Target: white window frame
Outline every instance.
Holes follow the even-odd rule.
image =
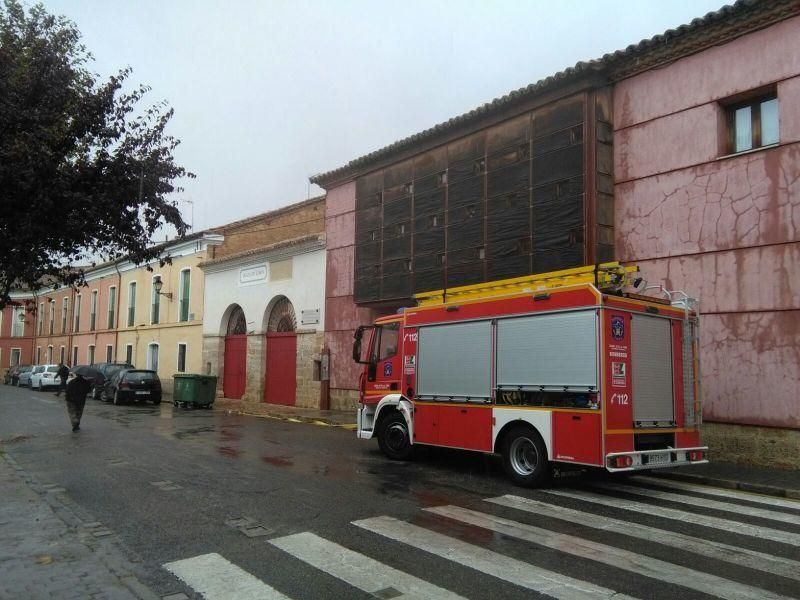
[[[73,346],[72,351],[72,362],[71,366],[74,367],[78,365],[79,346]]]
[[[177,346],[176,363],[176,372],[181,373],[186,373],[186,366],[188,351],[188,344],[185,342],[178,342]],[[183,370],[180,369],[180,356],[181,346],[184,350],[184,361]]]
[[[37,346],[36,349],[36,359],[35,364],[37,365],[41,364],[41,346]]]
[[[92,365],[94,364],[96,347],[94,344],[91,344],[87,346],[87,364]]]
[[[63,344],[60,347],[60,363],[62,364],[66,364],[66,348]]]
[[[106,347],[106,362],[113,362],[114,357],[113,352],[113,345],[111,344],[107,344]]]
[[[107,315],[107,329],[115,329],[115,322],[117,318],[116,311],[116,306],[117,300],[116,296],[117,292],[117,286],[111,286],[108,288]]]
[[[52,345],[48,345],[47,350],[47,359],[46,364],[53,364],[53,354],[54,346]]]
[[[62,297],[62,319],[61,321],[62,325],[61,330],[61,334],[67,333],[69,310],[69,296]]]
[[[128,302],[126,314],[126,321],[128,328],[136,325],[136,295],[138,286],[136,281],[130,281],[128,284]],[[133,317],[131,320],[131,308],[133,308]]]
[[[82,297],[82,293],[77,293],[75,297],[75,303],[73,309],[73,333],[78,333],[80,329],[81,305]]]
[[[9,363],[9,367],[17,366],[21,363],[22,351],[21,347],[11,347],[10,350]],[[13,360],[16,353],[16,361],[14,364]]]
[[[134,363],[133,358],[134,360],[133,344],[126,344],[126,362],[133,365]]]
[[[48,301],[50,309],[48,316],[49,320],[48,325],[48,330],[50,336],[54,335],[55,327],[54,328],[55,312],[55,299],[51,297]]]
[[[15,306],[12,312],[11,337],[24,337],[24,330],[25,324],[24,320],[25,314],[25,308],[23,307]],[[20,315],[22,315],[23,319],[20,319]]]
[[[178,318],[179,322],[189,322],[189,315],[191,314],[189,305],[191,297],[191,268],[185,268],[180,271],[179,279],[178,304]],[[187,302],[186,319],[182,319],[182,305],[184,300],[183,291],[184,286],[183,283],[184,273],[188,273],[189,283],[189,288],[186,300]]]
[[[147,369],[152,370],[158,372],[158,363],[160,360],[160,344],[157,342],[152,342],[148,344],[146,360]],[[152,347],[156,347],[157,349],[156,353],[157,357],[155,368],[153,368],[152,359]]]
[[[36,331],[38,336],[42,336],[44,328],[44,302],[39,303],[39,308],[37,316],[37,327]]]
[[[162,281],[162,285],[164,281],[161,274],[154,274],[151,279],[151,291],[150,314],[150,318],[149,320],[151,325],[162,324],[162,315],[160,298],[160,294],[157,294],[155,290],[154,284],[157,279]],[[153,319],[153,308],[156,303],[159,307],[159,318],[156,323]]]
[[[97,311],[99,300],[99,289],[91,290],[90,303],[89,326],[89,331],[97,331]]]

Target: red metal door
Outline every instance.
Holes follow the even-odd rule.
[[[236,399],[240,399],[244,393],[246,382],[246,361],[247,339],[246,335],[230,335],[225,338],[224,366],[223,377],[223,393],[226,398]]]
[[[296,373],[297,341],[295,332],[269,332],[267,338],[265,393],[264,402],[295,406],[296,382]]]
[[[602,433],[601,415],[595,412],[560,412],[553,412],[553,453],[555,459],[572,462],[599,466],[603,466],[601,431]]]

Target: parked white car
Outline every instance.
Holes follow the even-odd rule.
[[[20,387],[32,387],[32,379],[34,375],[40,373],[44,371],[44,365],[34,365],[29,372],[20,375],[19,382]]]
[[[32,390],[44,390],[48,388],[58,387],[60,382],[56,379],[56,374],[58,370],[58,365],[51,364],[37,366],[34,370],[31,379],[30,385]]]

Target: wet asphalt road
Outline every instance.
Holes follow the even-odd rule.
[[[179,409],[165,403],[160,406],[112,406],[88,399],[80,433],[71,433],[63,401],[53,395],[0,385],[0,437],[3,449],[40,482],[60,485],[85,513],[110,528],[128,559],[138,565],[137,576],[160,595],[182,592],[193,598],[195,592],[162,567],[165,563],[215,552],[291,598],[374,598],[382,595],[367,593],[301,561],[270,544],[267,540],[308,531],[467,598],[530,598],[539,596],[519,586],[353,525],[353,521],[386,515],[472,544],[512,563],[516,560],[640,598],[707,598],[713,596],[644,574],[620,561],[620,567],[582,558],[565,544],[563,551],[426,512],[425,507],[452,505],[492,514],[639,553],[686,568],[702,568],[721,578],[795,597],[800,596],[799,582],[661,545],[576,524],[487,504],[486,498],[508,494],[551,502],[555,499],[538,491],[522,490],[505,481],[497,459],[465,453],[432,450],[413,463],[388,462],[380,453],[375,442],[356,440],[353,433],[342,429],[225,414],[216,411]],[[798,546],[702,527],[703,539],[735,545],[793,560],[800,560]],[[694,523],[660,519],[654,503],[652,514],[635,515],[636,522],[697,536]],[[560,497],[555,504],[592,514],[625,518],[621,510]],[[560,482],[560,487],[579,491],[586,485],[603,485],[605,479]],[[770,520],[746,515],[737,518],[753,525],[775,525]],[[230,522],[247,519],[250,533],[264,534],[250,538]],[[699,514],[728,518],[732,513],[698,508]],[[800,524],[782,524],[781,529],[800,537]],[[800,521],[800,504],[791,512]],[[625,498],[625,494],[611,492],[610,498]],[[686,504],[666,503],[686,511]]]

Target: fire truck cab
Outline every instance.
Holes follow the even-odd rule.
[[[634,293],[649,290],[635,267],[611,263],[416,295],[418,305],[356,329],[353,359],[365,365],[361,376],[357,436],[362,439],[377,438],[380,448],[390,459],[408,460],[417,444],[501,454],[506,473],[518,484],[532,486],[546,482],[555,463],[603,468],[609,471],[633,471],[707,462],[707,447],[700,445],[701,408],[699,383],[697,303],[682,292],[669,292],[658,286],[661,298]]]

